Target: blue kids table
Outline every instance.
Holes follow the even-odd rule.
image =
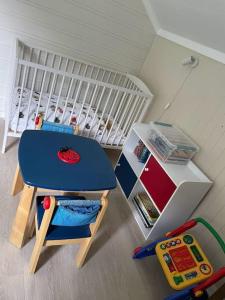
[[[104,151],[98,143],[91,139],[79,136],[72,135],[64,133],[35,130],[27,130],[23,132],[19,145],[18,158],[19,163],[16,172],[13,185],[12,194],[13,196],[22,190],[20,201],[12,228],[10,238],[10,242],[19,248],[23,245],[28,226],[33,199],[38,188],[39,189],[80,192],[81,191],[89,191],[93,192],[102,191],[105,198],[110,190],[116,188],[116,178],[111,164]],[[80,161],[74,164],[67,164],[59,159],[57,153],[63,147],[68,147],[77,152],[80,156]]]

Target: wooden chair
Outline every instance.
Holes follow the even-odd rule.
[[[76,256],[76,264],[78,268],[82,266],[93,241],[93,240],[102,220],[108,205],[107,193],[103,193],[103,194],[100,200],[101,204],[101,208],[97,216],[95,223],[79,226],[57,226],[51,225],[51,221],[57,204],[57,200],[54,195],[49,197],[50,201],[49,207],[48,209],[44,209],[42,204],[44,197],[42,196],[37,197],[37,210],[35,222],[36,232],[36,240],[35,244],[30,261],[29,268],[30,273],[34,273],[36,269],[37,265],[41,252],[43,246],[47,246],[62,245],[78,243],[80,244],[79,250]]]

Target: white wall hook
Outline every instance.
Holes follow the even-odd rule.
[[[185,65],[189,65],[193,68],[197,67],[199,63],[199,59],[197,57],[191,56],[186,58],[182,61],[182,65],[187,66]]]

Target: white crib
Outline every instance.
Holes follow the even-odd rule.
[[[35,116],[41,114],[45,120],[64,124],[79,125],[79,134],[88,137],[95,139],[103,146],[117,149],[121,148],[126,137],[133,123],[140,122],[143,118],[153,98],[152,94],[142,81],[133,75],[122,73],[99,66],[87,63],[34,47],[26,45],[17,39],[15,50],[15,64],[13,74],[13,84],[5,124],[5,128],[2,152],[4,153],[6,148],[8,136],[20,137],[22,132],[26,129],[35,129]]]

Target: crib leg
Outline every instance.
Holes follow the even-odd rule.
[[[6,150],[7,138],[7,132],[5,129],[4,134],[4,135],[2,147],[2,154],[4,154]]]

